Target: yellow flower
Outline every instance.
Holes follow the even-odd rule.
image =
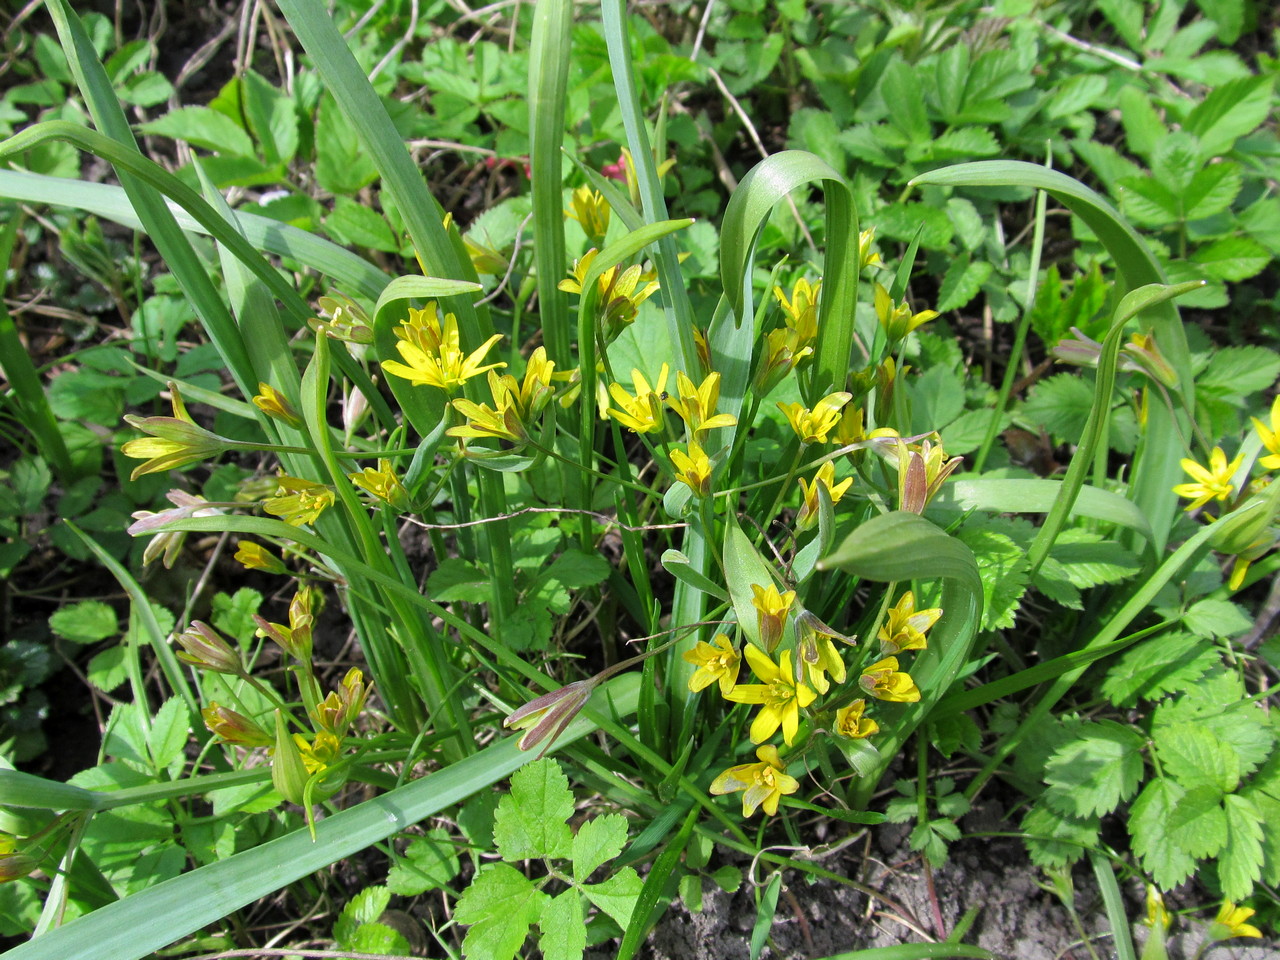
[[[241,540],[233,557],[247,569],[259,569],[269,573],[282,574],[289,572],[282,560],[260,545],[252,541]]]
[[[1209,937],[1214,941],[1238,937],[1262,938],[1262,933],[1258,928],[1246,922],[1256,911],[1251,908],[1237,906],[1229,901],[1224,901],[1214,922],[1209,931]]]
[[[852,484],[852,478],[848,478],[838,483],[834,482],[835,469],[833,462],[828,461],[820,467],[811,486],[803,477],[798,478],[803,496],[803,502],[796,518],[796,530],[805,531],[812,529],[818,523],[819,505],[818,486],[825,488],[833,505],[839,502]]]
[[[214,700],[200,712],[208,730],[225,741],[249,747],[271,746],[275,739],[251,719],[235,711],[220,705]]]
[[[1207,469],[1188,457],[1181,460],[1181,466],[1196,482],[1180,484],[1173,487],[1173,492],[1182,497],[1191,498],[1192,502],[1185,509],[1191,511],[1203,506],[1211,500],[1226,501],[1234,491],[1232,478],[1243,462],[1244,456],[1243,451],[1228,464],[1222,448],[1214,446]]]
[[[860,268],[881,264],[881,256],[870,249],[874,239],[875,227],[859,232],[859,252]]]
[[[252,398],[253,403],[268,416],[281,421],[296,429],[302,428],[303,420],[296,410],[285,397],[268,384],[264,382],[259,382],[259,393]]]
[[[319,731],[310,744],[302,734],[293,733],[293,739],[301,756],[302,761],[308,774],[313,774],[324,771],[337,762],[341,754],[341,740],[329,731]]]
[[[316,725],[341,738],[359,715],[371,689],[372,683],[366,685],[361,671],[354,667],[347,672],[338,691],[331,691],[321,703],[317,705],[312,718]]]
[[[845,738],[856,739],[866,738],[878,732],[880,726],[873,720],[863,716],[866,704],[865,700],[859,699],[836,711],[834,733]]]
[[[773,583],[763,586],[752,583],[751,588],[753,594],[752,603],[757,612],[757,622],[761,644],[767,652],[772,653],[780,642],[787,617],[796,596],[796,592],[790,590],[780,594],[777,588]]]
[[[496,409],[462,398],[453,401],[453,406],[467,419],[465,424],[450,428],[446,431],[448,435],[463,438],[493,438],[519,445],[525,444],[529,437],[516,405],[511,396],[491,381],[491,387],[503,397],[496,403]],[[494,373],[489,376],[496,379]]]
[[[793,285],[792,296],[789,301],[781,287],[775,286],[772,291],[782,308],[786,326],[796,333],[800,345],[811,345],[817,336],[817,315],[818,299],[822,284],[821,279],[812,285],[803,276]]]
[[[786,773],[776,747],[767,744],[758,748],[756,754],[760,762],[737,765],[719,774],[710,786],[709,791],[713,796],[743,791],[743,817],[750,817],[761,805],[767,814],[776,815],[781,796],[795,793],[799,788],[799,782]]]
[[[660,288],[653,271],[645,271],[638,265],[633,265],[620,272],[620,267],[616,265],[604,271],[597,280],[598,302],[596,310],[602,336],[606,343],[614,339],[621,330],[635,320],[639,306]],[[581,295],[588,272],[599,251],[593,248],[574,263],[570,279],[561,281],[558,289]]]
[[[1255,417],[1251,418],[1257,432],[1268,454],[1259,461],[1262,467],[1269,470],[1274,469],[1280,469],[1280,395],[1272,403],[1270,414],[1270,427]]]
[[[410,505],[408,492],[397,476],[389,459],[379,459],[377,469],[368,466],[361,471],[348,474],[348,478],[354,485],[390,505],[396,510],[405,511]]]
[[[937,493],[945,481],[963,461],[962,457],[946,458],[941,444],[935,445],[926,440],[917,448],[898,440],[898,483],[900,510],[920,514],[928,503]]]
[[[313,607],[317,593],[313,588],[302,588],[294,595],[289,608],[289,625],[268,622],[256,613],[253,618],[258,627],[257,636],[270,638],[286,652],[302,663],[310,663],[312,648],[312,630],[315,618]]]
[[[670,453],[671,462],[676,471],[676,479],[686,484],[697,497],[705,497],[710,495],[711,487],[712,463],[698,443],[690,441],[687,453],[678,449],[672,449]]]
[[[1154,886],[1147,886],[1146,894],[1147,917],[1145,923],[1152,928],[1162,932],[1168,930],[1171,925],[1171,920],[1166,908],[1160,891]]]
[[[753,671],[765,683],[761,684],[737,685],[726,695],[726,699],[735,702],[761,705],[761,710],[751,725],[750,738],[756,744],[769,739],[781,726],[785,743],[791,746],[798,731],[800,708],[809,706],[817,696],[807,685],[796,681],[791,665],[791,651],[782,651],[777,664],[753,645],[745,645],[745,656]]]
[[[804,341],[796,331],[788,327],[782,327],[770,331],[766,334],[761,358],[753,383],[756,393],[761,396],[768,394],[793,369],[800,369],[813,354],[813,347]]]
[[[937,311],[927,310],[912,314],[910,307],[905,303],[894,304],[888,291],[880,284],[875,283],[874,306],[877,316],[889,342],[895,344],[920,326],[940,316]]]
[[[684,652],[681,658],[699,668],[689,678],[689,689],[694,692],[700,691],[714,682],[718,682],[722,696],[728,697],[730,692],[736,684],[740,672],[741,658],[726,635],[719,634],[709,643],[699,641],[693,650]]]
[[[129,440],[120,449],[126,457],[147,460],[132,471],[131,480],[146,474],[169,470],[197,461],[211,458],[236,444],[197,425],[189,414],[174,382],[168,382],[173,412],[173,417],[141,417],[126,415],[123,419],[133,427],[151,436]]]
[[[836,683],[843,683],[846,677],[845,665],[831,638],[810,629],[802,632],[804,635],[798,646],[798,667],[802,665],[807,674],[811,685],[821,694],[826,694],[830,688],[830,683],[825,676],[828,672]]]
[[[886,623],[879,630],[877,636],[881,643],[881,652],[896,654],[904,651],[925,649],[927,645],[925,634],[938,620],[943,612],[941,608],[932,608],[916,611],[914,593],[908,589],[888,612]]]
[[[335,502],[335,493],[323,484],[282,474],[277,479],[277,490],[276,495],[264,501],[263,508],[266,512],[279,517],[291,525],[300,526],[305,523],[313,523],[323,511]]]
[[[372,344],[374,337],[371,320],[364,309],[352,299],[336,291],[331,291],[329,295],[319,298],[318,303],[322,316],[308,320],[308,324],[313,331],[341,341],[360,344]]]
[[[635,394],[633,398],[619,383],[610,383],[608,390],[617,406],[608,408],[607,414],[635,433],[647,433],[661,431],[664,425],[662,398],[666,391],[666,383],[669,373],[668,365],[663,362],[655,385],[651,387],[638,368],[631,371]]]
[[[602,244],[608,229],[611,215],[611,209],[603,194],[584,184],[577,188],[572,195],[571,207],[564,212],[567,216],[579,222],[590,243],[594,245]]]
[[[915,702],[920,700],[921,693],[908,673],[898,671],[898,660],[894,657],[888,657],[873,664],[863,670],[859,685],[870,695],[879,699],[894,702]]]
[[[443,325],[439,324],[437,304],[433,301],[423,310],[410,310],[410,320],[396,328],[396,347],[405,362],[383,361],[382,366],[385,372],[421,385],[426,385],[450,392],[471,378],[485,372],[507,366],[501,362],[482,366],[486,354],[502,337],[495,333],[479,348],[468,355],[460,347],[460,335],[455,315],[446,313]]]
[[[677,390],[676,395],[667,397],[668,404],[684,421],[692,439],[700,442],[712,429],[736,425],[737,419],[729,414],[715,414],[720,388],[720,373],[712,372],[697,386],[681,371],[676,374]]]
[[[826,443],[829,434],[840,420],[840,411],[852,398],[852,394],[845,392],[835,392],[821,399],[811,411],[797,402],[786,404],[779,402],[778,406],[803,444]]]

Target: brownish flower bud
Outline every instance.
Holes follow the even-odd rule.
[[[199,668],[214,672],[238,676],[244,675],[244,667],[240,654],[207,624],[201,621],[193,621],[187,630],[177,635],[176,640],[184,649],[177,654],[178,658]]]

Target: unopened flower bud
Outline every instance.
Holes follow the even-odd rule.
[[[39,867],[39,859],[24,853],[12,853],[0,856],[0,883],[10,882],[28,876]]]
[[[531,700],[516,710],[504,720],[504,728],[526,731],[517,745],[522,750],[528,750],[545,741],[544,754],[588,701],[594,685],[588,680],[575,682]]]
[[[271,746],[274,741],[272,737],[255,722],[246,716],[213,701],[200,712],[207,728],[225,741],[249,747]]]
[[[193,621],[188,629],[175,637],[184,650],[177,654],[178,658],[201,669],[213,672],[239,676],[244,675],[244,668],[239,652],[235,650],[217,633],[208,625],[201,621]]]
[[[304,803],[304,795],[308,774],[302,755],[297,744],[288,732],[287,723],[281,711],[276,711],[276,728],[275,743],[271,765],[272,782],[278,792],[290,802],[301,805]]]

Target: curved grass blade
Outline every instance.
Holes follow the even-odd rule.
[[[351,295],[375,300],[388,280],[384,273],[368,261],[328,240],[269,217],[234,211],[230,214],[239,231],[256,250],[295,260],[329,278]],[[134,210],[123,188],[113,185],[71,180],[23,171],[0,170],[0,197],[23,201],[71,208],[94,214],[135,230],[144,230],[142,221]],[[183,232],[208,234],[207,228],[176,203],[166,200],[169,211]]]
[[[849,182],[822,159],[805,151],[792,150],[778,153],[758,163],[742,180],[730,199],[721,229],[720,264],[723,289],[738,325],[753,313],[748,279],[757,239],[774,206],[796,188],[820,182],[825,193],[827,250],[823,262],[823,287],[819,305],[818,338],[813,375],[806,401],[810,406],[828,391],[843,389],[850,368],[859,269],[858,218]]]
[[[519,750],[514,736],[501,741],[457,763],[317,822],[315,843],[304,829],[164,882],[80,918],[6,953],[6,960],[65,960],[69,957],[93,957],[97,960],[139,960],[248,904],[381,841],[503,779],[536,756]],[[610,681],[592,697],[589,707],[561,735],[552,749],[560,749],[592,732],[598,726],[590,714],[619,717],[634,713],[638,687],[636,675],[625,675]]]

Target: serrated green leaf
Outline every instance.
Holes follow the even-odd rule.
[[[605,558],[597,554],[589,554],[576,550],[567,550],[554,560],[545,575],[547,579],[556,581],[566,588],[573,590],[595,585],[607,579],[612,568]]]
[[[541,933],[539,943],[544,960],[581,960],[585,950],[587,934],[580,893],[572,888],[544,902],[538,922]]]
[[[938,311],[943,313],[964,307],[973,299],[994,271],[994,266],[986,260],[970,261],[967,254],[952,261],[942,281],[935,307]]]
[[[1099,535],[1083,530],[1064,530],[1051,550],[1051,556],[1061,564],[1064,572],[1074,586],[1084,589],[1103,584],[1115,584],[1134,575],[1141,570],[1141,563],[1130,551],[1114,541],[1104,541]]]
[[[1253,622],[1240,606],[1229,601],[1209,598],[1196,602],[1183,616],[1183,625],[1199,636],[1210,638],[1228,638],[1241,635],[1252,628]]]
[[[569,858],[572,853],[573,837],[567,822],[574,810],[573,797],[566,778],[556,760],[543,758],[517,771],[511,778],[511,792],[500,800],[495,817],[494,840],[504,860],[512,862],[533,858]]]
[[[334,927],[334,939],[342,945],[347,947],[361,925],[377,922],[389,905],[391,893],[384,886],[374,886],[366,888],[355,895],[343,909]]]
[[[220,592],[213,597],[211,622],[214,627],[223,633],[236,638],[242,644],[248,644],[252,639],[257,628],[253,616],[260,608],[263,598],[258,591],[245,587],[237,590],[235,594],[230,596]]]
[[[148,744],[152,760],[157,770],[165,770],[180,757],[189,738],[191,717],[185,703],[179,698],[173,697],[165,701],[156,712],[148,738]]]
[[[1106,720],[1081,726],[1076,738],[1055,751],[1046,766],[1045,780],[1049,785],[1043,800],[1053,808],[1076,817],[1086,817],[1110,812],[1137,791],[1143,770],[1141,751],[1145,742],[1139,734],[1115,722]]]
[[[386,924],[378,922],[361,924],[349,940],[340,944],[341,948],[357,953],[367,953],[388,956],[411,956],[411,947],[405,936],[397,930]]]
[[[1157,727],[1153,736],[1163,770],[1189,790],[1206,785],[1220,792],[1229,792],[1235,789],[1239,781],[1239,762],[1235,751],[1201,723],[1182,722]]]
[[[1227,842],[1227,819],[1222,804],[1223,792],[1212,785],[1201,785],[1189,789],[1171,806],[1166,823],[1167,836],[1170,842],[1192,857],[1203,858],[1216,856]]]
[[[1137,699],[1153,700],[1165,695],[1189,688],[1221,660],[1221,652],[1213,645],[1190,633],[1175,631],[1162,634],[1125,651],[1108,671],[1100,690],[1115,706],[1133,706]]]
[[[81,601],[59,609],[49,617],[49,626],[53,633],[63,639],[80,644],[95,643],[119,633],[119,625],[116,613],[110,605],[100,601]]]
[[[626,867],[602,883],[585,885],[580,888],[593,904],[613,919],[624,931],[630,922],[631,914],[643,885],[643,881],[633,868]]]
[[[620,854],[627,838],[627,820],[616,813],[594,818],[581,826],[574,838],[572,846],[573,876],[578,882],[585,882],[598,867]]]
[[[996,156],[1000,151],[999,142],[990,130],[982,126],[964,126],[944,132],[927,145],[927,156],[934,161],[949,161]]]
[[[86,677],[93,686],[106,693],[113,691],[127,680],[126,652],[123,646],[117,645],[104,650],[93,656],[86,669]]]
[[[1249,76],[1220,84],[1189,113],[1183,124],[1184,128],[1198,138],[1202,149],[1202,156],[1206,159],[1227,153],[1238,138],[1252,131],[1265,121],[1272,108],[1272,95],[1273,78],[1269,76]]]
[[[1084,855],[1086,848],[1097,844],[1101,821],[1096,817],[1077,818],[1059,812],[1037,801],[1022,822],[1022,829],[1027,834],[1026,841],[1032,862],[1041,867],[1061,867],[1074,863]]]
[[[1093,401],[1093,388],[1085,379],[1073,374],[1065,373],[1049,377],[1035,385],[1022,409],[1023,415],[1033,423],[1042,425],[1058,442],[1076,442],[1083,435]],[[1108,437],[1113,448],[1123,451],[1132,451],[1137,435],[1136,421],[1127,406],[1112,410]]]
[[[1057,86],[1047,100],[1043,108],[1044,113],[1048,118],[1057,119],[1077,116],[1094,105],[1107,91],[1107,78],[1099,74],[1076,74]]]
[[[524,943],[530,929],[542,914],[548,895],[537,889],[531,881],[509,864],[497,863],[483,868],[459,898],[455,912],[457,922],[470,926],[463,943],[464,955],[475,960],[511,960]]]
[[[401,859],[394,863],[388,873],[387,886],[392,893],[403,896],[417,896],[428,890],[441,888],[450,882],[459,872],[459,863],[455,847],[448,832],[438,827],[410,842]]]
[[[1252,894],[1255,883],[1260,879],[1263,860],[1262,842],[1264,830],[1260,812],[1250,800],[1238,794],[1231,794],[1224,798],[1223,805],[1226,816],[1228,836],[1226,845],[1218,859],[1218,873],[1224,898],[1233,902],[1240,902]]]
[[[1263,866],[1262,876],[1265,881],[1273,886],[1280,881],[1280,832],[1273,828],[1275,824],[1280,823],[1280,801],[1268,794],[1250,790],[1246,795],[1256,810],[1262,822],[1268,825],[1272,829],[1264,829],[1262,838]]]
[[[1170,815],[1175,806],[1187,794],[1183,787],[1166,778],[1156,778],[1149,782],[1130,808],[1128,829],[1133,841],[1133,851],[1141,858],[1143,869],[1150,874],[1158,887],[1166,891],[1180,884],[1191,874],[1195,867],[1195,858],[1170,842],[1168,836],[1168,827]]]
[[[1240,192],[1243,184],[1243,179],[1240,165],[1227,161],[1200,169],[1193,176],[1181,196],[1184,220],[1191,221],[1208,218],[1228,210]]]
[[[1015,616],[1028,583],[1026,554],[1024,550],[1007,536],[994,530],[979,526],[962,529],[956,536],[973,551],[983,583],[984,599],[983,630],[1007,629],[1014,626]]]
[[[226,114],[208,107],[200,106],[186,106],[169,111],[159,118],[140,125],[139,129],[146,134],[175,138],[216,153],[227,153],[251,158],[254,154],[252,141],[244,129]]]
[[[1273,349],[1257,346],[1227,347],[1215,351],[1207,366],[1197,379],[1196,386],[1230,396],[1245,397],[1273,386],[1280,373],[1280,358]]]
[[[457,557],[445,558],[430,575],[427,582],[428,595],[439,603],[461,601],[480,603],[489,601],[493,596],[492,578],[476,564]]]

